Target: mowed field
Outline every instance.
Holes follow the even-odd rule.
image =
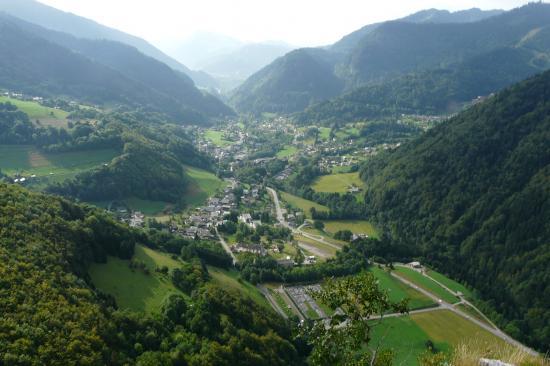
[[[387,318],[379,325],[373,328],[371,346],[375,346],[380,342],[382,349],[391,349],[394,353],[394,365],[419,365],[418,358],[426,349],[425,342],[430,339],[439,351],[449,352],[451,347],[470,340],[475,339],[488,347],[496,347],[502,345],[504,341],[471,322],[448,310],[436,310],[428,312],[420,313],[399,317]]]
[[[395,268],[395,273],[427,291],[428,291],[437,296],[442,300],[452,304],[459,302],[458,298],[446,290],[434,281],[431,279],[423,275],[417,271],[410,268],[400,266]]]
[[[378,233],[376,229],[370,222],[363,220],[327,220],[322,222],[325,224],[325,229],[328,233],[333,234],[339,231],[348,230],[357,235],[361,234],[365,234],[373,238],[378,238]]]
[[[383,269],[373,266],[369,270],[377,279],[380,287],[387,291],[391,301],[397,302],[406,298],[410,299],[409,305],[409,309],[414,310],[433,306],[437,305],[431,299],[419,292],[394,278]]]
[[[312,188],[317,192],[334,193],[346,193],[351,186],[363,187],[363,183],[359,176],[359,172],[354,172],[352,173],[332,174],[319,177],[312,185]]]
[[[276,157],[281,158],[286,158],[290,157],[294,155],[298,152],[298,148],[294,146],[285,146],[285,148],[277,153],[276,156]]]
[[[272,307],[258,289],[250,283],[244,280],[240,279],[240,274],[235,270],[226,270],[215,267],[207,266],[208,270],[213,282],[217,284],[222,288],[229,291],[235,291],[239,293],[243,296],[248,297],[259,305],[269,309]]]
[[[319,204],[285,192],[280,192],[281,197],[283,201],[284,201],[294,208],[302,210],[307,218],[311,218],[310,208],[313,207],[318,211],[328,212],[329,211],[328,207]]]
[[[166,266],[170,269],[178,268],[180,262],[171,258],[166,254],[158,252],[143,246],[136,245],[134,258],[144,261],[151,274],[146,274],[139,270],[132,270],[129,266],[130,261],[109,256],[107,263],[103,264],[92,264],[88,270],[94,285],[98,288],[114,297],[119,307],[149,313],[158,312],[164,299],[171,294],[183,294],[172,283],[168,276],[155,272],[156,267]]]
[[[5,173],[11,176],[18,174],[24,176],[37,175],[38,178],[44,178],[51,182],[59,182],[72,177],[77,174],[109,162],[119,154],[115,149],[103,149],[87,151],[66,152],[58,153],[45,153],[32,146],[22,145],[0,145],[0,169]]]
[[[466,298],[470,299],[474,299],[474,294],[467,288],[463,285],[447,277],[442,274],[430,269],[427,271],[427,275],[431,277],[445,286],[451,290],[457,292],[461,292]]]
[[[186,166],[185,169],[187,173],[193,181],[189,187],[188,194],[186,198],[186,202],[193,207],[203,205],[209,197],[213,195],[219,190],[224,187],[225,183],[211,172],[194,167]]]
[[[204,135],[204,137],[208,140],[209,140],[214,144],[219,147],[224,147],[232,144],[233,142],[224,139],[224,133],[220,131],[212,130],[207,130]]]
[[[26,113],[33,122],[39,120],[42,125],[47,126],[61,127],[66,128],[67,126],[67,117],[69,113],[65,111],[44,106],[36,102],[28,101],[23,101],[3,96],[0,96],[0,103],[8,102],[18,107],[22,112]]]

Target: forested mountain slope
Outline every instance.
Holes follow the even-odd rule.
[[[238,110],[251,113],[272,112],[292,113],[300,111],[323,98],[328,99],[364,86],[376,85],[393,80],[407,74],[428,72],[442,69],[451,71],[459,65],[471,63],[474,59],[482,57],[489,59],[489,55],[503,49],[516,49],[532,54],[526,65],[523,58],[513,60],[520,63],[511,66],[522,69],[527,67],[546,69],[549,61],[550,39],[548,35],[550,12],[550,4],[534,3],[499,15],[491,16],[475,22],[452,22],[452,17],[446,22],[443,17],[440,22],[430,21],[423,16],[371,25],[349,35],[331,47],[323,48],[324,53],[314,53],[309,49],[300,49],[286,55],[252,76],[235,92],[232,101]],[[509,76],[493,73],[495,80],[492,85],[506,85]],[[319,95],[317,89],[319,85],[334,85],[335,83],[344,87],[330,89],[323,95]],[[286,85],[275,82],[290,75],[299,75],[294,83]],[[326,63],[323,72],[310,73],[321,60]],[[299,91],[299,103],[289,103],[296,91]],[[286,61],[292,58],[296,59],[301,54],[302,63],[297,64]],[[467,83],[472,80],[467,73],[464,80],[458,79],[459,83]],[[483,90],[483,83],[477,82],[472,89]],[[288,98],[269,99],[273,95],[282,95]],[[519,81],[522,74],[518,73],[514,81]],[[490,69],[490,65],[482,65],[484,69]]]
[[[166,298],[161,313],[153,315],[117,310],[113,298],[101,293],[95,289],[87,273],[88,266],[94,261],[105,262],[107,255],[127,259],[133,255],[135,243],[157,247],[166,239],[184,246],[189,244],[168,236],[156,235],[150,231],[135,230],[116,222],[108,214],[88,206],[76,205],[60,198],[30,192],[21,187],[0,183],[0,336],[0,364],[5,365],[226,365],[301,365],[297,350],[290,340],[290,329],[276,314],[248,300],[208,283],[196,288],[190,296],[172,295]],[[188,258],[201,266],[200,258]]]
[[[414,250],[418,255],[437,268],[475,288],[487,305],[499,313],[495,316],[508,333],[545,352],[550,344],[550,177],[550,71],[510,88],[435,128],[416,140],[368,162],[360,172],[368,187],[365,197],[366,208],[373,219],[397,242]]]
[[[451,114],[459,111],[479,96],[487,96],[517,82],[521,81],[550,67],[550,59],[540,55],[550,55],[550,48],[544,53],[537,50],[530,50],[523,48],[507,47],[495,50],[449,67],[420,72],[414,72],[379,83],[358,88],[342,96],[312,106],[295,116],[296,120],[303,123],[319,122],[326,124],[341,122],[360,121],[387,117],[397,118],[402,114],[415,114],[430,115]]]
[[[26,21],[38,25],[47,29],[71,34],[77,37],[92,40],[108,40],[122,43],[134,47],[144,54],[149,56],[167,65],[173,69],[184,73],[191,77],[197,84],[203,87],[212,87],[217,84],[215,80],[205,73],[191,70],[174,59],[164,53],[143,39],[100,24],[94,21],[79,16],[74,14],[65,12],[33,0],[0,0],[0,10]]]
[[[13,90],[45,96],[65,95],[97,104],[106,104],[112,106],[118,104],[133,106],[165,113],[175,119],[187,123],[198,123],[205,122],[207,118],[232,114],[231,110],[214,97],[201,93],[189,78],[154,59],[144,55],[134,48],[115,42],[78,39],[66,34],[50,31],[35,25],[19,20],[3,13],[0,17],[0,26],[2,30],[0,46],[4,57],[0,62],[0,86]]]

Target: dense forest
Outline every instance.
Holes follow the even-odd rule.
[[[343,96],[317,104],[296,115],[295,119],[302,123],[321,122],[327,125],[336,122],[359,121],[387,117],[398,118],[403,114],[438,115],[455,113],[479,96],[486,96],[514,83],[533,75],[549,65],[544,58],[536,60],[530,50],[508,47],[495,50],[491,52],[448,67],[427,71],[415,72],[377,84],[361,87]]]
[[[186,123],[207,123],[210,119],[224,116],[233,115],[233,111],[212,95],[202,93],[187,76],[150,57],[144,55],[134,48],[117,42],[79,39],[67,34],[51,31],[4,14],[0,14],[0,50],[4,56],[0,61],[0,84],[5,88],[32,95],[37,95],[45,97],[68,96],[74,99],[102,106],[139,108],[152,112],[161,113],[179,122]]]
[[[160,314],[153,316],[118,310],[112,298],[95,290],[87,274],[87,266],[94,261],[104,261],[107,255],[129,258],[133,255],[134,244],[158,245],[164,241],[158,234],[152,236],[142,231],[130,229],[116,222],[107,214],[96,209],[71,203],[61,198],[30,192],[18,186],[0,184],[0,310],[0,364],[11,365],[102,365],[106,364],[117,365],[299,365],[303,363],[299,350],[291,340],[291,328],[273,312],[207,282],[204,274],[193,282],[196,286],[188,297],[173,295],[167,298]],[[175,272],[173,280],[188,278],[190,265]]]
[[[376,221],[397,244],[404,256],[417,255],[442,271],[476,289],[484,302],[486,311],[492,311],[492,315],[507,333],[543,351],[547,351],[550,344],[550,291],[548,278],[550,273],[550,71],[512,87],[438,126],[396,151],[383,154],[364,165],[360,173],[369,187],[365,195],[365,207],[371,219]],[[403,247],[409,247],[411,252],[403,251]]]

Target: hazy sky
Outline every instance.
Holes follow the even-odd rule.
[[[312,46],[332,43],[348,33],[370,23],[401,17],[422,9],[432,8],[459,10],[475,7],[486,9],[509,9],[525,4],[529,0],[268,0],[39,0],[42,2],[66,11],[90,18],[101,23],[141,37],[159,45],[166,45],[170,42],[185,39],[195,32],[203,31],[225,34],[235,38],[248,41],[281,40],[298,46]]]

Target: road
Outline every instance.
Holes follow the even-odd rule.
[[[538,353],[530,348],[525,346],[503,332],[499,329],[488,325],[458,309],[452,305],[440,299],[436,296],[402,277],[391,271],[391,275],[395,278],[420,292],[433,300],[439,305],[438,308],[433,308],[430,310],[441,309],[449,310],[462,317],[468,320],[510,344],[517,347],[530,354],[534,355],[538,355]]]
[[[233,265],[236,265],[237,261],[237,259],[236,257],[231,250],[229,246],[225,240],[219,233],[216,227],[215,229],[216,233],[221,244],[223,248],[231,257],[233,261]]]
[[[429,298],[433,299],[438,306],[433,308],[422,309],[410,312],[410,314],[433,311],[446,309],[470,321],[494,335],[502,339],[508,343],[519,348],[532,355],[539,355],[536,351],[522,344],[506,334],[497,327],[490,321],[491,326],[469,315],[450,304],[440,299],[436,296],[393,272],[390,274],[397,279],[420,292]],[[280,205],[279,199],[276,191],[271,188],[267,188],[273,199],[275,206],[277,219],[284,227],[290,227],[285,220]],[[302,226],[297,229],[292,231],[302,235],[308,238],[336,248],[336,249],[342,249],[331,243],[327,242],[324,238],[306,233],[300,230]],[[461,303],[465,303],[477,310],[478,309],[461,296],[459,296]],[[401,314],[388,314],[384,317],[401,316]],[[445,286],[442,286],[455,295],[456,293]]]

